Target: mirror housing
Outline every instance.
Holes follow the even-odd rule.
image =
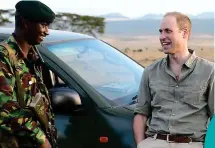
[[[73,113],[78,111],[83,110],[83,108],[79,94],[74,90],[66,87],[62,87],[58,88],[53,88],[49,90],[49,91],[51,95],[51,99],[52,105],[54,112],[63,113]]]

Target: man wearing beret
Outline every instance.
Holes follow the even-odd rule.
[[[38,1],[20,1],[16,4],[15,23],[15,28],[14,32],[0,47],[0,147],[6,148],[25,147],[32,147],[49,148],[54,147],[52,144],[53,137],[49,139],[34,112],[27,106],[35,99],[37,94],[41,94],[42,98],[45,103],[44,108],[50,126],[55,129],[54,122],[54,117],[47,89],[43,83],[40,65],[36,64],[40,57],[35,45],[40,44],[49,33],[48,30],[49,25],[53,22],[55,15],[51,9],[44,4]],[[20,92],[24,92],[22,106],[20,104]],[[16,59],[16,66],[12,62],[12,55],[15,55]]]
[[[188,40],[190,36],[192,26],[189,17],[179,12],[169,12],[164,15],[159,29],[160,37],[160,41],[164,53],[168,55],[145,68],[140,87],[138,98],[137,97],[138,102],[134,111],[135,115],[134,120],[133,127],[136,143],[138,148],[203,148],[204,139],[206,134],[208,121],[212,118],[215,112],[214,105],[214,84],[215,80],[214,76],[215,68],[214,63],[195,55],[195,50],[188,48]]]

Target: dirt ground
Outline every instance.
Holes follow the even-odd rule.
[[[122,51],[130,57],[132,58],[144,66],[147,66],[156,60],[166,56],[161,50],[161,48],[158,36],[145,36],[127,37],[123,37],[117,36],[119,37],[108,36],[104,36],[99,39],[101,39],[117,48]],[[214,38],[213,36],[203,35],[197,35],[199,36],[194,36],[190,39],[188,47],[196,50],[196,55],[214,62]]]

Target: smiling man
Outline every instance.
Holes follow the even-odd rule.
[[[0,147],[7,148],[14,148],[19,147],[24,148],[26,147],[31,148],[35,147],[46,148],[55,147],[56,143],[56,135],[51,137],[46,133],[57,133],[54,124],[54,117],[47,90],[43,83],[41,71],[39,63],[40,60],[38,51],[34,45],[40,44],[49,33],[48,28],[50,23],[54,20],[55,16],[54,12],[44,4],[38,1],[21,1],[16,4],[15,21],[15,31],[0,47],[0,136]],[[43,108],[44,114],[38,117],[37,110],[33,110],[29,104],[37,99],[44,103],[38,107]],[[47,123],[49,128],[45,128],[40,119],[41,116],[45,119],[49,119]]]
[[[145,68],[142,78],[139,91],[137,107],[136,105],[133,127],[136,142],[138,148],[175,148],[179,147],[188,148],[203,148],[203,144],[207,128],[208,119],[213,117],[214,111],[214,63],[210,62],[195,55],[195,51],[192,49],[188,49],[188,42],[191,32],[191,20],[185,15],[178,12],[169,12],[164,17],[159,28],[161,46],[163,47],[163,51],[167,56]]]

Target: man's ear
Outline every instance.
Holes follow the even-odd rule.
[[[187,28],[184,28],[183,31],[183,38],[189,38],[189,32]]]

